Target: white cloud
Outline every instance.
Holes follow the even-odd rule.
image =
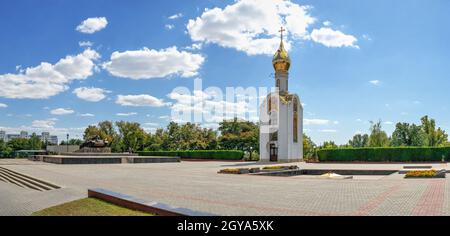
[[[145,127],[146,126],[158,127],[160,125],[157,123],[153,123],[149,122],[151,123],[144,123]]]
[[[176,27],[172,24],[166,24],[165,27],[167,30],[171,30],[175,28]]]
[[[90,87],[92,88],[85,87],[81,87],[76,89],[72,92],[79,98],[86,101],[93,102],[98,102],[102,100],[107,97],[106,96],[105,93],[108,93],[109,91],[99,88]]]
[[[53,115],[66,115],[73,114],[75,111],[71,109],[59,108],[57,109],[55,109],[50,112]]]
[[[9,106],[5,104],[3,104],[5,103],[0,103],[0,108],[6,108]]]
[[[91,47],[95,44],[93,42],[87,41],[81,41],[78,43],[80,47]]]
[[[129,113],[118,113],[115,115],[120,116],[126,117],[129,116],[134,116],[138,114],[135,112],[131,112]]]
[[[280,26],[284,25],[287,30],[285,35],[289,35],[286,45],[289,50],[292,39],[308,39],[308,33],[307,28],[316,20],[308,14],[310,7],[298,5],[289,0],[237,0],[232,4],[222,8],[205,9],[201,16],[194,19],[189,20],[187,27],[188,32],[192,40],[196,42],[214,43],[227,48],[233,48],[251,55],[266,54],[270,55],[274,53],[278,47],[280,41],[279,36],[279,32]]]
[[[178,13],[173,15],[169,17],[168,18],[168,19],[173,20],[183,17],[183,14],[182,13]]]
[[[111,56],[111,60],[103,65],[104,69],[108,70],[111,74],[118,77],[134,79],[142,79],[161,78],[173,75],[179,75],[182,77],[192,77],[198,74],[198,71],[206,58],[199,54],[194,54],[184,51],[178,51],[176,47],[172,47],[158,51],[151,49],[145,48],[136,51],[114,52]]]
[[[159,99],[154,97],[150,95],[146,95],[142,94],[144,95],[118,95],[116,102],[118,104],[124,106],[142,107],[144,106],[157,107],[161,107],[166,105],[162,99]]]
[[[173,91],[173,92],[167,95],[171,99],[176,101],[171,106],[172,115],[171,120],[182,123],[186,122],[203,123],[216,123],[221,122],[225,119],[231,119],[235,117],[242,119],[253,121],[258,121],[257,112],[254,107],[258,107],[257,100],[249,101],[239,100],[235,102],[226,101],[222,98],[213,92],[194,91],[192,94]],[[201,120],[193,119],[192,115],[195,117],[201,117]]]
[[[336,133],[339,131],[332,129],[321,129],[323,130],[319,130],[319,132],[324,133]]]
[[[345,34],[340,31],[331,29],[331,28],[324,27],[319,29],[314,29],[311,34],[311,39],[315,42],[320,43],[326,46],[327,47],[348,47],[359,48],[357,44],[356,46],[357,40],[354,36]]]
[[[51,120],[35,120],[33,121],[32,122],[32,127],[34,128],[38,128],[47,129],[54,128],[55,122]]]
[[[67,90],[70,83],[74,80],[83,80],[92,75],[95,65],[94,60],[100,59],[100,55],[95,51],[87,48],[84,52],[74,56],[70,55],[60,60],[55,64],[44,62],[35,67],[30,67],[16,74],[6,74],[0,75],[0,97],[3,97],[17,99],[45,99],[56,95]]]
[[[379,85],[380,85],[381,81],[377,80],[372,80],[368,82],[371,83],[371,84],[376,86]]]
[[[203,46],[203,43],[195,43],[190,46],[185,47],[186,50],[193,50],[191,51],[197,50],[201,50]]]
[[[85,114],[80,114],[81,117],[93,117],[96,115],[89,113],[83,113]]]
[[[332,122],[330,120],[322,119],[304,119],[304,124],[307,125],[328,125]]]
[[[323,25],[326,26],[330,26],[331,24],[331,22],[330,21],[327,21],[323,22]]]
[[[369,35],[365,34],[364,35],[363,33],[362,38],[368,41],[372,41],[372,39]]]
[[[108,22],[106,18],[104,17],[97,17],[93,18],[89,18],[85,20],[79,25],[77,26],[76,30],[82,33],[91,34],[92,34],[103,29],[107,26]]]
[[[384,124],[388,125],[392,125],[395,123],[391,121],[387,121],[385,122],[384,123]]]

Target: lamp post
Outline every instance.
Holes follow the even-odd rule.
[[[66,143],[67,153],[69,153],[69,134],[67,134],[66,139]]]

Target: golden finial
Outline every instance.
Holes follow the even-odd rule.
[[[274,68],[276,72],[288,72],[291,62],[287,51],[285,50],[283,42],[283,32],[287,31],[282,27],[281,28],[279,31],[281,35],[281,42],[279,48],[275,54],[272,61]]]
[[[283,42],[283,32],[286,31],[282,26],[281,29],[279,31],[281,34],[281,42]]]

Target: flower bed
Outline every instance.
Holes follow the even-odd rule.
[[[230,168],[228,169],[224,169],[219,171],[218,173],[221,174],[245,174],[254,173],[258,173],[262,170],[259,168]]]
[[[445,178],[446,171],[444,170],[439,171],[433,170],[417,170],[415,171],[410,171],[406,173],[405,178]]]
[[[294,170],[300,168],[297,166],[267,166],[262,168],[264,169],[262,170]]]

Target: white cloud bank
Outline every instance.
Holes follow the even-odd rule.
[[[354,36],[345,34],[339,31],[330,29],[331,22],[328,21],[324,22],[325,28],[314,29],[310,35],[309,29],[316,20],[310,13],[311,7],[297,4],[290,0],[236,0],[235,2],[222,8],[205,9],[201,16],[194,19],[190,19],[187,26],[187,31],[191,38],[194,42],[213,43],[226,48],[233,48],[251,55],[257,55],[261,54],[272,55],[278,47],[280,41],[279,36],[280,25],[286,28],[285,36],[286,46],[288,50],[295,40],[311,40],[315,42],[323,44],[328,47],[348,47],[359,48],[356,44],[357,40]]]
[[[56,95],[67,90],[68,88],[68,84],[74,80],[84,80],[93,74],[95,65],[94,61],[100,58],[100,55],[95,51],[87,48],[84,52],[74,56],[70,55],[60,60],[55,64],[44,62],[35,67],[30,67],[16,74],[6,74],[0,75],[0,97],[16,99],[45,99]]]
[[[50,129],[54,127],[55,123],[54,121],[50,120],[36,120],[32,121],[32,127],[35,128],[46,129]]]
[[[371,83],[371,84],[376,86],[379,85],[380,85],[381,81],[377,80],[372,80],[368,82]]]
[[[89,18],[85,20],[79,25],[77,26],[76,30],[82,33],[91,34],[92,34],[99,31],[103,29],[107,26],[108,22],[106,18],[104,17],[96,17],[94,18]]]
[[[149,95],[118,95],[116,102],[116,104],[122,105],[123,106],[142,107],[146,106],[153,107],[160,107],[165,106],[165,104],[163,100],[154,97]]]
[[[114,52],[111,56],[110,61],[103,64],[103,68],[105,69],[114,76],[125,78],[135,79],[136,80],[141,79],[162,78],[173,75],[179,75],[182,77],[192,77],[198,74],[198,72],[205,59],[202,55],[179,50],[175,47],[164,49],[158,51],[156,50],[145,48],[136,51]]]
[[[169,17],[168,18],[168,19],[173,20],[183,17],[183,14],[182,13],[178,13],[173,15]]]
[[[360,47],[356,45],[357,41],[357,40],[354,36],[345,34],[340,31],[331,29],[331,28],[324,27],[319,29],[314,29],[311,34],[311,39],[315,42],[320,43],[326,46],[327,47],[349,47],[358,48]]]
[[[5,103],[0,103],[0,108],[6,108],[9,106],[5,104],[3,104]]]
[[[322,119],[304,119],[304,124],[307,125],[328,125],[332,123],[330,120]]]
[[[55,109],[50,112],[53,115],[66,115],[73,114],[75,111],[71,109],[59,108],[57,109]]]
[[[193,41],[200,42],[214,43],[223,47],[232,48],[245,52],[249,55],[266,54],[273,54],[280,42],[279,35],[280,26],[285,25],[289,34],[295,38],[307,38],[308,35],[307,28],[316,20],[308,14],[309,7],[299,5],[287,0],[239,0],[234,3],[223,8],[205,9],[201,16],[190,20],[187,26],[188,32]],[[288,41],[287,46],[291,44]]]
[[[96,88],[92,87],[91,88],[85,87],[81,87],[76,89],[72,92],[79,98],[86,101],[93,102],[98,102],[106,98],[106,95],[104,95],[110,91],[108,91],[100,88]]]
[[[131,112],[129,113],[118,113],[115,115],[125,117],[131,116],[134,116],[138,114],[135,112]]]

